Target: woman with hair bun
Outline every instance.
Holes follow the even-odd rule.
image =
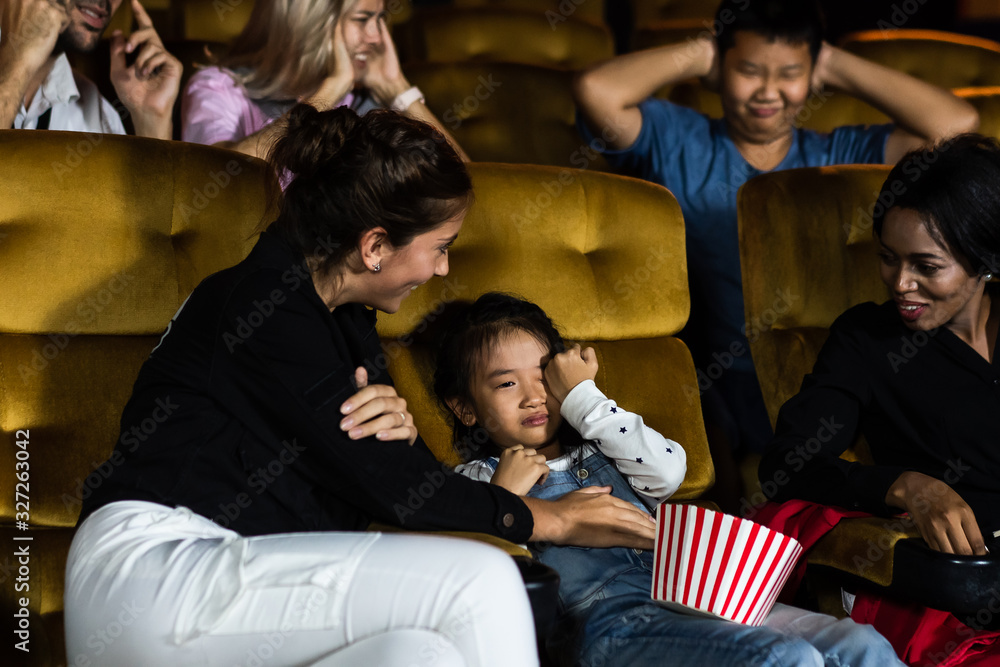
[[[181,307],[141,370],[123,416],[111,474],[85,502],[67,563],[65,619],[69,656],[105,665],[462,665],[475,666],[538,665],[531,614],[519,573],[510,558],[494,548],[461,539],[363,532],[373,520],[413,530],[464,530],[484,532],[518,542],[541,540],[586,546],[651,547],[655,526],[641,511],[599,489],[550,501],[524,499],[497,487],[446,473],[417,435],[412,416],[377,360],[381,353],[374,311],[395,312],[412,289],[448,270],[448,249],[460,230],[472,196],[469,176],[457,153],[429,125],[380,109],[361,117],[345,107],[322,112],[301,104],[288,114],[289,131],[273,148],[273,165],[291,175],[278,215],[243,262],[203,280]],[[93,642],[95,635],[121,619],[125,608],[129,627],[111,643]],[[157,414],[157,429],[138,440],[133,427]],[[429,484],[435,492],[415,494]]]
[[[469,159],[425,104],[419,89],[410,85],[403,73],[386,22],[385,0],[257,0],[247,25],[218,64],[193,74],[182,97],[182,139],[188,142],[220,146],[263,158],[274,140],[280,134],[288,111],[298,102],[305,102],[322,111],[344,105],[363,115],[374,108],[388,108],[435,126],[453,145],[463,159]]]

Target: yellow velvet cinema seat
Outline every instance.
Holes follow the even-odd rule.
[[[872,232],[872,213],[890,201],[876,201],[890,166],[852,165],[790,170],[762,175],[747,182],[739,191],[738,206],[741,264],[748,336],[765,403],[773,424],[782,405],[799,390],[803,377],[810,372],[833,321],[849,307],[868,301],[881,303],[890,297],[880,278],[876,244]],[[874,517],[843,520],[808,553],[809,572],[828,582],[850,581],[887,590],[891,594],[961,615],[975,612],[990,603],[990,589],[1000,577],[1000,561],[970,556],[952,556],[930,551],[913,525],[896,519]],[[844,457],[870,463],[863,437]],[[826,597],[825,611],[843,616],[838,589],[833,597]],[[782,480],[761,480],[765,486]]]
[[[633,52],[697,39],[702,36],[712,36],[712,18],[691,18],[689,19],[675,19],[634,26],[631,42]]]
[[[980,38],[940,31],[899,29],[895,30],[874,30],[851,33],[841,40],[841,47],[860,56],[906,73],[939,86],[947,88],[1000,85],[1000,43]]]
[[[605,0],[452,0],[452,6],[457,8],[484,7],[500,9],[524,10],[543,13],[557,25],[562,22],[561,18],[570,18],[579,19],[603,25],[605,16]]]
[[[605,159],[581,138],[575,127],[575,110],[571,89],[572,72],[555,68],[509,63],[453,63],[449,64],[417,64],[407,68],[407,78],[424,92],[429,107],[474,161],[540,164],[607,170]]]
[[[211,42],[231,43],[233,39],[241,33],[251,15],[254,5],[254,0],[173,0],[181,3],[181,11],[183,19],[183,37],[188,40]]]
[[[701,496],[715,481],[703,425],[694,366],[686,346],[674,336],[685,323],[689,310],[683,222],[678,203],[666,189],[646,182],[608,174],[545,167],[480,163],[469,165],[477,197],[450,256],[450,274],[434,279],[408,297],[399,313],[378,319],[387,361],[398,390],[407,400],[419,431],[440,460],[456,463],[448,420],[434,398],[431,385],[434,348],[434,323],[450,302],[474,299],[486,291],[510,291],[540,304],[568,338],[596,347],[600,364],[597,384],[621,405],[642,415],[646,423],[685,446],[688,457],[688,477],[673,498],[686,501]]]
[[[117,440],[120,416],[138,371],[177,308],[204,276],[240,261],[253,244],[253,232],[265,209],[263,190],[268,175],[263,162],[211,147],[136,138],[80,133],[0,130],[0,353],[0,487],[6,490],[0,503],[4,582],[0,590],[0,612],[5,620],[5,651],[12,648],[11,620],[25,597],[30,615],[29,653],[18,652],[7,665],[66,665],[62,620],[65,559],[82,500],[106,475],[104,463]],[[21,574],[13,549],[25,545],[31,553]],[[17,529],[18,511],[28,514],[28,530]],[[23,576],[29,588],[16,590],[14,576]],[[15,489],[24,492],[23,506],[15,505]]]
[[[631,0],[635,28],[645,28],[663,21],[670,21],[680,19],[707,19],[711,24],[719,4],[718,0]]]
[[[556,17],[540,12],[509,9],[471,8],[416,11],[410,20],[399,26],[395,33],[396,45],[403,62],[511,62],[576,69],[614,56],[613,37],[607,27],[577,18],[573,15]]]

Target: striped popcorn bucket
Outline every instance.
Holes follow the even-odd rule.
[[[751,521],[691,505],[661,504],[657,510],[657,532],[652,591],[652,598],[664,605],[685,612],[722,618],[758,627],[768,614],[802,551],[802,547],[796,540]]]

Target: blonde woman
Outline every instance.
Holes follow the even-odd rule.
[[[419,90],[409,84],[402,72],[394,46],[386,26],[385,0],[258,0],[247,25],[226,57],[216,65],[196,72],[185,89],[182,104],[182,140],[224,147],[262,158],[284,122],[276,123],[300,100],[321,110],[347,105],[361,115],[374,108],[390,108],[433,125],[446,136],[464,160],[469,159],[426,106]]]

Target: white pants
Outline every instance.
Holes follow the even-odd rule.
[[[250,667],[304,665],[327,667],[529,666],[538,665],[531,611],[520,575],[510,557],[493,547],[469,541],[427,536],[368,533],[301,533],[245,538],[183,508],[174,509],[153,503],[131,501],[109,504],[93,514],[79,527],[68,556],[65,593],[65,624],[69,665]]]

